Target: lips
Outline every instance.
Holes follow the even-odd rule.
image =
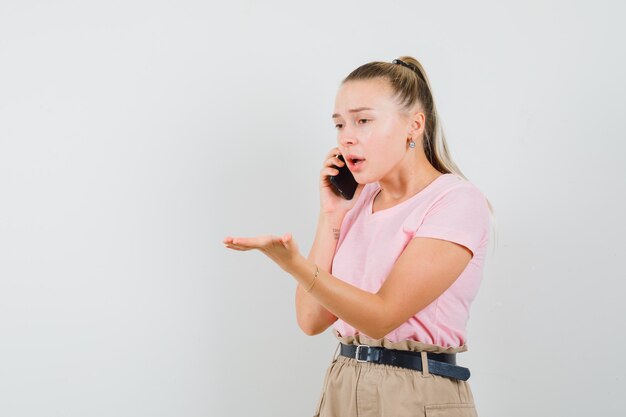
[[[345,156],[345,160],[347,161],[348,167],[351,171],[357,171],[364,163],[365,162],[365,158],[352,154],[350,154]]]
[[[359,162],[364,160],[366,159],[357,155],[351,154],[349,154],[345,156],[345,158],[350,164],[355,165]]]

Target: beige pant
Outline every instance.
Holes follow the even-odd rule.
[[[335,351],[335,356],[327,369],[323,384],[323,388],[313,417],[473,417],[477,417],[472,394],[468,381],[459,380],[428,373],[425,353],[422,357],[424,371],[401,368],[389,365],[364,362],[358,362],[354,359],[338,355]],[[339,341],[348,344],[365,344],[405,350],[442,353],[453,353],[467,350],[465,346],[458,348],[444,348],[419,342],[407,341],[396,343],[378,341],[361,336],[351,337],[340,337],[335,330],[335,335]]]

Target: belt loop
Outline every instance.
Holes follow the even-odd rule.
[[[424,377],[429,377],[432,375],[429,373],[428,360],[427,351],[421,351],[422,367],[422,372]]]

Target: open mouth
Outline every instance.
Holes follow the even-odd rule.
[[[349,158],[349,160],[352,165],[357,166],[364,162],[366,160],[363,158]]]

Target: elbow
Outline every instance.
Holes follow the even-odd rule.
[[[302,329],[303,333],[308,336],[314,336],[318,334],[320,334],[312,330],[308,329]]]
[[[298,321],[298,325],[300,329],[301,329],[303,333],[309,336],[313,336],[314,334],[312,327],[309,326],[303,323],[299,320]]]
[[[301,330],[307,335],[312,336],[317,335],[322,333],[337,320],[337,317],[325,310],[317,312],[312,312],[301,314],[297,314],[297,323]]]
[[[383,339],[386,336],[396,328],[399,326],[386,322],[381,322],[379,323],[371,323],[373,324],[369,329],[365,329],[364,333],[371,338],[375,340]]]
[[[364,332],[366,336],[367,336],[375,340],[379,340],[384,338],[389,332],[387,332],[379,330],[376,330],[365,333],[366,332]]]
[[[384,303],[381,302],[380,307],[375,310],[382,314],[376,314],[374,319],[369,319],[367,328],[359,329],[362,333],[375,340],[382,339],[400,325],[395,322],[397,321],[394,316],[394,312],[387,309]]]
[[[323,332],[323,329],[321,330],[315,328],[310,326],[304,326],[301,324],[299,324],[300,329],[308,336],[314,336],[319,334]]]
[[[309,336],[313,336],[317,335],[321,333],[326,329],[324,328],[320,328],[320,326],[316,326],[314,322],[309,320],[302,320],[298,319],[297,321],[300,328],[303,332],[304,333]]]

